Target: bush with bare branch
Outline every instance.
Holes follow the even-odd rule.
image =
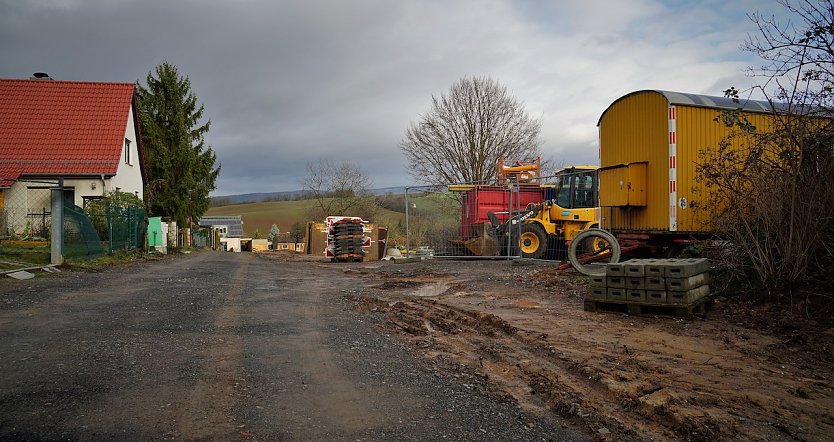
[[[800,298],[805,308],[819,314],[832,307],[834,264],[834,176],[834,109],[832,105],[834,77],[834,6],[830,0],[806,0],[796,3],[783,0],[782,4],[801,22],[800,27],[755,13],[750,16],[759,29],[759,35],[750,37],[742,48],[757,53],[767,64],[752,72],[767,79],[760,89],[771,101],[773,128],[757,128],[751,125],[739,111],[724,111],[716,120],[733,128],[730,135],[715,149],[704,149],[698,168],[699,177],[711,191],[705,208],[711,211],[714,230],[733,245],[726,249],[725,264],[739,277],[744,278],[759,297],[772,300]],[[737,99],[740,92],[731,87],[726,94]]]

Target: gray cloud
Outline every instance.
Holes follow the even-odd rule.
[[[175,65],[188,77],[213,126],[207,138],[223,166],[216,194],[298,190],[307,163],[326,157],[357,160],[380,188],[411,183],[397,145],[408,123],[429,109],[431,95],[444,92],[454,81],[465,75],[490,75],[508,86],[534,116],[543,116],[543,154],[563,164],[597,162],[596,119],[617,97],[638,89],[665,89],[719,95],[727,86],[745,87],[753,81],[743,75],[743,68],[756,62],[737,48],[752,27],[743,14],[760,8],[779,13],[778,6],[750,0],[735,2],[618,1],[550,2],[495,0],[437,1],[224,1],[102,0],[28,1],[0,0],[0,77],[25,78],[35,71],[45,71],[60,79],[99,81],[142,81],[163,59]]]

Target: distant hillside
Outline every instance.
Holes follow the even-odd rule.
[[[266,238],[272,224],[276,224],[282,232],[289,232],[295,222],[305,225],[310,219],[310,210],[316,203],[312,200],[300,200],[296,201],[271,201],[252,203],[242,203],[208,208],[205,216],[226,215],[241,216],[243,221],[243,229],[246,235],[254,235],[256,230],[260,233],[261,237]],[[376,218],[370,221],[376,224],[386,226],[395,225],[400,221],[404,220],[404,214],[380,208]]]
[[[211,197],[213,206],[218,206],[247,203],[253,203],[271,201],[280,201],[293,200],[303,198],[305,192],[300,189],[295,191],[273,192],[250,193],[218,196]],[[374,195],[384,195],[389,193],[400,194],[404,193],[404,187],[389,187],[387,188],[373,189],[369,191]]]

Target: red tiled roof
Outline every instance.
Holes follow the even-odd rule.
[[[134,94],[134,83],[107,83],[37,80],[20,80],[0,79],[0,178],[16,179],[23,175],[115,175],[120,161],[125,132]],[[1,186],[11,182],[0,182]]]

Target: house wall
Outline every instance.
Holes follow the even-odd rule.
[[[252,252],[268,251],[269,247],[267,239],[253,239],[252,242]]]
[[[124,143],[122,146],[122,151],[119,160],[119,164],[116,175],[111,180],[107,191],[118,189],[124,192],[133,193],[137,195],[140,199],[143,199],[143,186],[138,149],[138,144],[134,120],[133,108],[130,108],[128,115],[124,139],[130,140],[130,153],[128,162],[125,161]]]
[[[221,248],[226,251],[241,252],[241,238],[221,238]]]

